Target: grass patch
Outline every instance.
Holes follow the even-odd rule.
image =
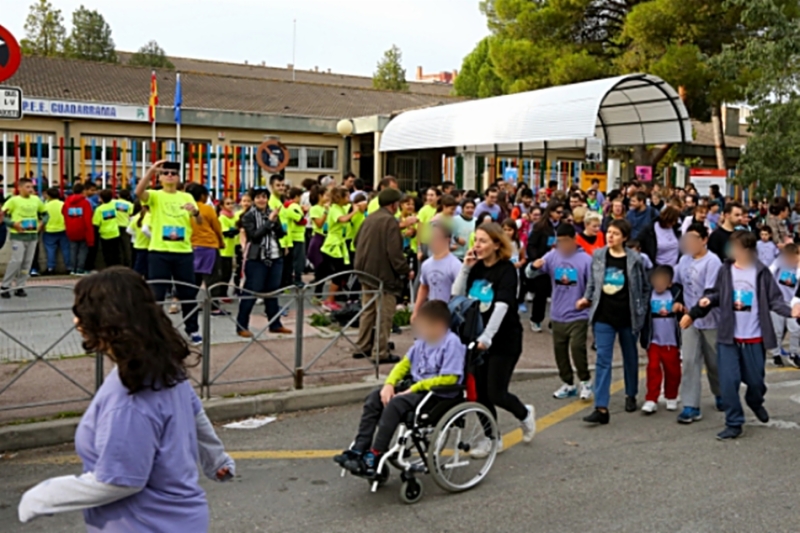
[[[64,411],[48,417],[43,417],[29,418],[8,422],[1,425],[8,426],[16,426],[34,423],[75,418],[79,418],[83,415],[83,411]]]
[[[327,314],[319,313],[315,313],[310,316],[310,325],[313,327],[326,327],[331,326],[332,322],[330,318]]]
[[[393,324],[398,327],[405,327],[410,325],[410,319],[413,312],[409,309],[404,309],[396,312],[393,318]]]
[[[287,389],[266,389],[262,390],[248,392],[241,392],[224,394],[219,398],[229,399],[255,396],[265,394],[270,394],[279,392],[283,392]]]

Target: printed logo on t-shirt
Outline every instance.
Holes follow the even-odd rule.
[[[116,202],[115,205],[116,210],[122,212],[126,213],[128,212],[128,208],[126,204],[121,202]]]
[[[567,265],[555,267],[554,280],[556,285],[567,286],[573,286],[577,285],[577,270],[571,266]]]
[[[35,231],[37,228],[37,219],[23,219],[19,221],[23,231]]]
[[[664,318],[668,317],[672,315],[673,299],[652,299],[651,302],[651,315],[655,318]]]
[[[778,283],[785,286],[790,287],[795,287],[797,284],[797,278],[795,270],[788,270],[782,269],[779,276]]]
[[[605,273],[603,288],[603,292],[608,295],[614,295],[621,291],[624,287],[625,281],[625,272],[617,267],[607,267]]]
[[[163,226],[162,231],[162,238],[164,241],[179,242],[185,241],[185,228],[176,226]]]
[[[733,310],[736,312],[751,312],[754,298],[754,289],[752,285],[744,281],[737,281],[734,286],[733,295]]]
[[[556,237],[554,236],[549,236],[547,240],[547,247],[552,247],[555,245],[556,241]]]
[[[491,283],[485,280],[476,280],[472,285],[469,291],[468,297],[474,300],[478,300],[480,303],[479,308],[482,313],[488,312],[494,299],[494,291]]]
[[[111,210],[107,210],[102,212],[102,219],[105,220],[110,220],[115,218],[116,216],[115,212]]]
[[[69,217],[82,217],[83,215],[83,209],[79,207],[77,208],[68,208],[67,213]]]

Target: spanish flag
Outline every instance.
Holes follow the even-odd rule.
[[[155,123],[156,117],[156,107],[159,102],[158,96],[157,81],[156,72],[152,70],[151,81],[149,103],[149,120],[151,123]]]

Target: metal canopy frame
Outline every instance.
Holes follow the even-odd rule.
[[[456,147],[458,152],[475,153],[511,153],[550,150],[572,150],[584,148],[587,137],[602,138],[606,147],[692,142],[691,122],[687,111],[676,90],[660,78],[645,73],[622,76],[539,90],[409,111],[399,115],[389,123],[382,135],[380,152]]]

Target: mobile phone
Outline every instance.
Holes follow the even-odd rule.
[[[180,163],[178,162],[171,162],[167,161],[169,162],[164,162],[162,165],[162,169],[165,170],[169,170],[177,172],[181,171],[180,170]]]

